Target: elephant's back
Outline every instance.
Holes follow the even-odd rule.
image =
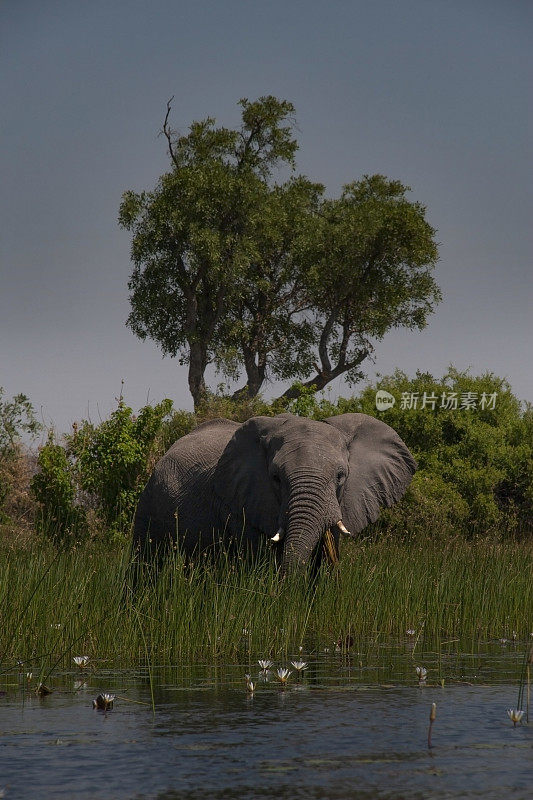
[[[169,449],[155,467],[163,470],[172,463],[177,467],[183,466],[187,470],[205,470],[215,466],[232,436],[240,424],[224,418],[219,418],[202,423],[189,433],[177,440]]]
[[[151,516],[166,519],[177,511],[182,512],[186,525],[198,525],[200,519],[211,516],[212,484],[213,472],[221,455],[239,424],[229,420],[217,419],[202,424],[188,434],[176,441],[156,464],[147,487]]]
[[[225,419],[216,419],[202,424],[175,442],[155,466],[151,476],[139,499],[134,526],[134,542],[136,547],[143,548],[149,535],[151,542],[161,542],[175,537],[178,530],[181,541],[190,552],[205,539],[205,543],[212,541],[215,518],[215,500],[212,488],[212,476],[218,460],[239,424]]]

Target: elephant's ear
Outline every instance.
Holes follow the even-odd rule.
[[[269,474],[265,448],[262,442],[265,429],[272,426],[273,419],[265,417],[253,417],[237,429],[225,448],[215,469],[214,482],[215,491],[225,506],[236,518],[238,525],[246,522],[271,537],[276,533],[278,525],[279,506]]]
[[[344,524],[352,534],[356,534],[378,518],[381,508],[391,506],[403,497],[417,466],[415,460],[398,434],[389,426],[376,418],[360,413],[350,413],[328,418],[326,422],[335,427],[346,437],[349,453],[349,473],[345,483],[341,503]]]

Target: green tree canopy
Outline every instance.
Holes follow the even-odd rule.
[[[167,124],[169,107],[164,126],[172,169],[160,178],[154,191],[138,193],[129,190],[123,196],[119,218],[120,225],[134,233],[131,253],[134,269],[129,282],[131,309],[127,324],[139,338],[153,337],[165,354],[180,357],[180,362],[189,364],[189,387],[196,405],[206,393],[204,374],[207,364],[215,360],[224,344],[220,337],[220,330],[234,296],[236,282],[250,263],[257,259],[257,242],[253,231],[268,196],[268,180],[273,169],[283,163],[292,164],[297,144],[293,137],[291,124],[284,124],[293,112],[292,104],[265,96],[254,103],[241,99],[242,125],[238,131],[216,126],[212,118],[192,124],[188,135],[175,138]]]
[[[372,175],[345,186],[339,199],[325,199],[311,222],[310,234],[301,242],[301,280],[309,297],[308,306],[314,318],[315,345],[319,359],[315,373],[304,385],[320,389],[339,375],[346,374],[349,384],[362,377],[358,367],[373,351],[373,340],[380,340],[390,328],[402,327],[422,329],[441,296],[431,272],[439,257],[434,230],[426,221],[424,206],[405,197],[410,187],[381,175]],[[287,394],[294,397],[296,391],[292,389]]]
[[[320,388],[342,373],[352,382],[360,377],[359,366],[372,351],[374,342],[392,327],[422,328],[441,295],[430,273],[438,258],[434,229],[425,220],[425,207],[406,198],[409,187],[376,174],[345,186],[340,199],[326,199],[323,186],[299,175],[277,184],[273,179],[277,167],[293,167],[297,143],[293,135],[293,105],[269,96],[253,102],[241,99],[242,121],[239,130],[217,127],[213,119],[193,123],[187,136],[176,137],[168,127],[169,104],[163,130],[167,139],[171,170],[160,178],[153,192],[125,192],[120,209],[120,224],[132,232],[133,272],[129,282],[131,309],[127,324],[138,337],[155,339],[164,354],[177,357],[189,367],[189,387],[197,407],[207,391],[204,374],[209,362],[229,378],[238,379],[243,367],[248,381],[240,392],[255,397],[266,379],[304,379],[304,386]],[[288,394],[293,397],[301,390],[293,387]]]

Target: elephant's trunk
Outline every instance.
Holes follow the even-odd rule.
[[[281,567],[284,574],[297,565],[306,565],[309,561],[314,550],[327,528],[335,524],[340,518],[340,511],[334,490],[323,476],[302,475],[292,483],[287,510],[287,525]]]

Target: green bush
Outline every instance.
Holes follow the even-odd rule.
[[[4,390],[0,386],[0,524],[5,525],[14,521],[18,516],[30,517],[27,500],[29,479],[29,455],[20,438],[24,435],[33,440],[42,427],[36,418],[32,404],[24,394],[18,394],[10,400],[4,399]]]
[[[269,403],[263,400],[261,396],[249,397],[246,394],[238,398],[221,394],[215,395],[210,395],[200,403],[195,415],[196,425],[214,418],[224,417],[239,422],[244,422],[252,416],[272,416],[285,410],[283,406],[276,401]]]
[[[22,434],[26,433],[33,439],[43,427],[36,419],[32,404],[24,394],[18,394],[9,401],[3,399],[4,393],[3,387],[0,387],[0,457],[5,458],[19,441]]]
[[[309,390],[289,404],[289,411],[317,419],[343,413],[362,412],[381,419],[394,428],[406,443],[417,460],[419,468],[402,502],[381,515],[380,524],[401,532],[430,532],[438,530],[446,534],[461,532],[468,535],[502,531],[525,532],[533,529],[533,409],[528,404],[523,410],[507,381],[489,373],[475,377],[451,367],[440,381],[428,373],[417,373],[413,379],[400,371],[380,378],[375,384],[366,386],[357,397],[339,398],[336,403],[317,397]],[[382,412],[376,409],[376,393],[380,388],[395,397],[395,405]],[[445,408],[450,394],[456,392],[458,408]],[[474,399],[475,407],[461,408],[462,397]],[[411,396],[416,399],[416,407],[411,407]],[[496,394],[493,408],[491,397]]]
[[[172,411],[171,401],[144,407],[137,416],[121,400],[109,419],[96,426],[84,420],[60,445],[51,437],[39,455],[39,473],[33,480],[33,492],[40,504],[40,526],[56,538],[72,537],[99,526],[106,535],[122,537],[130,526],[138,496],[157,459],[177,440],[203,421],[223,416],[242,422],[256,414],[272,415],[285,410],[319,420],[342,413],[363,412],[381,419],[395,428],[417,459],[419,468],[403,500],[393,508],[384,510],[368,536],[384,530],[404,538],[416,535],[447,536],[530,532],[533,528],[533,408],[522,408],[507,382],[489,373],[477,377],[451,368],[440,380],[427,373],[417,373],[413,379],[399,371],[365,387],[357,396],[336,400],[314,394],[313,389],[304,389],[296,400],[267,403],[260,398],[234,400],[222,395],[209,397],[196,412]],[[377,389],[387,390],[397,401],[385,411],[376,410],[375,398]],[[459,407],[462,395],[476,398],[476,408]],[[451,392],[457,393],[457,408],[445,407]],[[417,400],[417,404],[407,402],[412,394]],[[494,404],[485,401],[495,394]]]
[[[31,485],[32,492],[39,504],[39,512],[37,516],[37,525],[40,532],[45,533],[58,544],[77,538],[84,531],[86,524],[86,512],[77,502],[77,489],[75,479],[75,470],[67,449],[55,441],[54,431],[50,431],[46,444],[39,450],[38,463],[39,470],[32,480]]]
[[[173,412],[168,419],[164,420],[157,435],[151,457],[151,462],[150,467],[154,466],[156,461],[169,449],[172,444],[180,438],[193,430],[198,425],[195,413],[182,410],[178,410]]]
[[[144,406],[136,416],[121,398],[118,406],[109,419],[96,426],[88,420],[73,426],[73,433],[65,436],[63,445],[56,443],[52,434],[39,455],[39,471],[32,483],[33,492],[40,505],[41,528],[54,538],[64,540],[66,536],[79,535],[87,530],[90,515],[109,537],[121,537],[130,527],[138,496],[150,470],[150,457],[164,420],[172,411],[172,402],[167,399],[155,406]]]
[[[134,416],[132,410],[120,400],[117,408],[109,418],[96,427],[91,423],[86,421],[68,437],[68,443],[76,461],[81,489],[96,498],[104,525],[114,533],[125,532],[129,527],[143,480],[146,476],[148,458],[164,418],[170,414],[173,405],[169,399],[153,407],[148,405],[141,409],[138,415]]]

